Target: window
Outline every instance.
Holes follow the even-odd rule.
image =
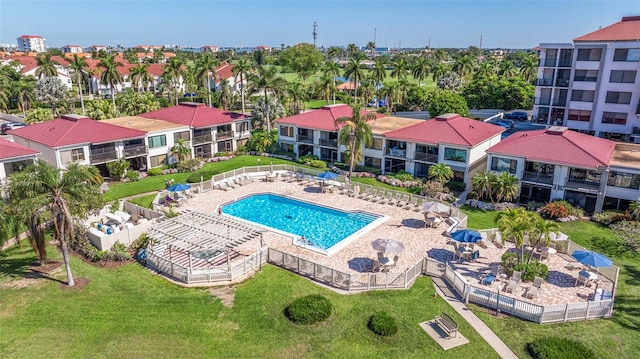
[[[596,82],[597,80],[598,75],[598,71],[596,70],[575,70],[574,79],[574,81],[581,82]]]
[[[378,150],[382,150],[383,144],[383,140],[379,138],[373,138],[371,145],[367,146],[366,147],[366,148]]]
[[[72,162],[77,162],[82,161],[85,159],[84,152],[83,148],[75,148],[77,149],[73,149],[65,151],[61,151],[60,154],[61,162],[64,164]]]
[[[606,112],[603,112],[603,113],[602,123],[606,123],[624,125],[626,124],[627,113]]]
[[[190,141],[190,131],[181,131],[183,132],[174,133],[174,142],[177,142],[178,139],[182,139],[185,141]]]
[[[569,112],[568,116],[568,120],[576,121],[589,122],[591,117],[591,111],[587,110],[578,110],[570,109]]]
[[[445,148],[444,153],[444,159],[446,160],[458,162],[466,162],[467,151],[463,149]]]
[[[607,185],[617,187],[627,188],[632,189],[636,189],[636,190],[640,189],[640,175],[636,174],[614,171],[610,171],[609,177],[607,181]]]
[[[382,161],[380,158],[370,157],[365,156],[364,159],[364,165],[368,167],[372,167],[375,168],[380,169],[382,165]]]
[[[606,98],[605,102],[607,103],[626,104],[630,104],[631,100],[632,93],[630,92],[624,92],[608,91],[606,95]]]
[[[517,160],[496,157],[492,157],[491,164],[491,171],[508,172],[514,175],[516,172]]]
[[[610,75],[610,79],[609,82],[614,83],[634,83],[636,78],[637,72],[638,71],[632,70],[612,70]]]
[[[616,49],[614,53],[614,57],[613,61],[638,62],[640,61],[640,49]]]
[[[571,96],[571,101],[589,102],[593,102],[594,96],[595,91],[591,90],[573,90]]]
[[[166,164],[167,159],[167,155],[159,155],[157,156],[151,156],[150,159],[150,166],[151,168],[156,167],[162,166],[162,165]]]
[[[280,147],[281,151],[292,153],[294,152],[294,146],[293,144],[285,143],[280,143]]]
[[[602,50],[603,49],[579,49],[577,55],[577,61],[600,61]]]
[[[249,130],[249,123],[245,121],[241,122],[236,124],[236,132],[241,132],[239,133],[245,132]]]
[[[164,135],[157,135],[159,136],[148,137],[149,148],[154,148],[166,146],[166,136]]]

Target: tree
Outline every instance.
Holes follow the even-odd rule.
[[[290,69],[301,77],[304,83],[306,83],[307,78],[315,74],[321,66],[323,59],[323,54],[314,45],[306,43],[300,43],[283,51],[280,57],[280,64]]]
[[[117,117],[117,112],[115,108],[106,100],[96,100],[87,102],[86,106],[86,110],[87,116],[95,120],[101,120],[106,119],[113,118]]]
[[[437,89],[438,90],[431,90],[428,94],[428,111],[431,117],[435,117],[442,114],[449,113],[457,113],[463,116],[468,116],[468,107],[464,98],[460,95],[450,91]]]
[[[411,67],[411,72],[413,77],[418,80],[418,86],[421,86],[423,81],[428,77],[430,69],[430,62],[425,56],[421,56],[416,58]]]
[[[537,57],[535,53],[529,53],[523,60],[522,64],[520,68],[520,74],[527,82],[532,83],[535,79],[537,75],[538,67],[538,61]]]
[[[228,110],[230,106],[229,105],[232,100],[232,92],[231,87],[228,80],[226,79],[222,79],[224,80],[221,80],[219,85],[220,89],[218,92],[221,108],[225,109],[223,110]]]
[[[437,80],[437,85],[439,89],[451,91],[457,93],[463,87],[463,82],[461,78],[454,72],[448,72]]]
[[[50,53],[40,53],[36,58],[38,68],[36,69],[35,74],[40,80],[44,77],[58,77],[58,72],[55,65],[58,64],[57,62],[52,60]]]
[[[496,73],[496,68],[495,64],[491,61],[486,61],[481,63],[475,74],[475,76],[485,77],[489,77],[495,75]]]
[[[344,77],[350,80],[354,83],[354,100],[357,101],[357,92],[360,80],[364,77],[364,73],[360,63],[362,59],[362,54],[358,53],[358,55],[354,55],[349,61],[345,68]]]
[[[25,121],[28,124],[32,124],[36,123],[45,122],[53,119],[54,117],[51,112],[45,108],[34,108],[27,111]]]
[[[19,221],[16,215],[12,213],[10,208],[8,204],[4,201],[0,201],[0,248],[10,239],[20,234],[20,226]]]
[[[491,202],[494,202],[493,197],[493,187],[496,182],[496,177],[495,173],[484,170],[478,172],[473,176],[472,180],[472,184],[473,188],[478,194],[481,199],[483,199],[488,197]]]
[[[456,59],[452,67],[452,71],[461,77],[465,77],[471,75],[475,67],[474,60],[470,56],[466,55]]]
[[[153,93],[144,92],[146,93],[137,93],[129,90],[119,96],[117,102],[119,110],[122,114],[132,116],[147,112],[154,111],[160,109],[160,103]],[[99,115],[102,120],[104,115]],[[91,117],[97,119],[97,118]]]
[[[207,53],[200,60],[196,62],[196,78],[203,83],[208,95],[208,105],[212,107],[211,94],[211,78],[216,76],[215,68],[220,64],[214,57]]]
[[[115,101],[115,95],[114,90],[116,85],[123,82],[123,78],[122,74],[118,71],[118,67],[123,66],[123,64],[117,61],[114,54],[106,54],[97,65],[103,69],[100,79],[102,82],[108,84],[110,88],[111,94],[112,103],[114,112],[117,112]]]
[[[54,224],[54,237],[60,245],[66,270],[68,286],[74,286],[74,282],[69,261],[67,238],[73,234],[73,228],[74,218],[81,218],[86,216],[90,211],[101,208],[104,202],[95,174],[89,167],[73,163],[68,164],[67,169],[63,171],[40,159],[35,165],[29,166],[23,171],[12,174],[9,190],[11,205],[21,207],[22,218],[39,245],[44,245],[44,212],[48,212]],[[41,264],[46,263],[46,249],[42,253],[38,247],[38,255]]]
[[[232,68],[232,72],[235,77],[240,76],[240,87],[241,97],[242,113],[245,114],[245,83],[252,69],[252,65],[248,59],[244,58],[239,60],[234,64]]]
[[[287,91],[288,96],[291,101],[291,110],[292,114],[299,114],[301,105],[304,105],[303,101],[307,99],[307,91],[303,83],[296,81],[291,81],[293,82],[288,82]]]
[[[83,96],[83,92],[84,82],[88,77],[89,71],[89,67],[84,57],[81,57],[76,54],[74,54],[72,58],[66,58],[69,62],[68,68],[70,69],[72,78],[76,81],[78,88],[78,92],[81,104],[82,112],[83,116],[85,113],[85,109]]]
[[[449,71],[449,67],[444,64],[440,63],[435,65],[432,69],[432,80],[435,82],[441,77]]]
[[[143,88],[144,90],[144,83],[148,84],[149,82],[153,81],[153,77],[151,75],[148,71],[150,64],[137,63],[134,67],[130,68],[129,77],[131,81],[137,88],[139,94]]]
[[[522,262],[524,255],[524,245],[525,235],[530,231],[531,227],[529,219],[529,216],[523,207],[519,207],[512,209],[507,209],[499,212],[495,218],[495,221],[502,236],[503,241],[506,239],[510,239],[515,243],[516,247],[520,249],[520,255],[518,261]]]
[[[488,77],[481,76],[477,76],[471,81],[465,85],[461,93],[471,108],[498,108],[506,110],[510,110],[518,108],[527,109],[532,107],[535,87],[520,77],[508,78],[504,76],[493,75]]]
[[[351,175],[357,158],[360,158],[361,154],[362,148],[371,144],[373,140],[371,129],[367,122],[372,121],[376,119],[376,114],[370,112],[363,114],[360,107],[356,105],[352,107],[352,116],[348,117],[344,116],[336,119],[336,128],[341,128],[338,137],[340,143],[346,145],[350,154],[349,169],[349,182],[351,179]]]
[[[533,254],[533,251],[540,245],[548,246],[550,242],[551,233],[559,234],[560,229],[560,225],[556,222],[543,219],[537,212],[528,212],[529,217],[529,221],[531,225],[529,236],[529,242],[533,241],[533,246],[531,254]],[[531,259],[532,255],[530,255],[527,263],[529,263]]]
[[[263,114],[265,123],[267,128],[267,132],[271,132],[271,122],[273,121],[270,111],[273,107],[269,105],[267,106],[263,105],[269,103],[267,97],[268,91],[274,91],[278,88],[283,86],[284,80],[277,76],[277,72],[276,68],[272,67],[259,66],[256,73],[252,74],[249,79],[250,83],[252,83],[252,88],[251,92],[257,92],[262,90],[263,94],[263,101],[262,101],[264,113]]]
[[[628,210],[633,219],[638,219],[640,215],[640,200],[637,200],[630,203],[629,206]]]
[[[175,156],[178,162],[182,162],[184,159],[188,158],[191,154],[191,148],[189,142],[181,138],[178,138],[173,145],[170,150],[171,151],[171,155]]]
[[[275,120],[286,116],[286,111],[282,104],[273,96],[269,96],[266,100],[263,98],[258,99],[258,100],[252,111],[252,116],[254,124],[253,128],[263,128],[267,129],[267,132],[271,132],[271,128],[274,126]]]
[[[323,67],[322,70],[326,75],[331,77],[332,81],[332,86],[333,104],[337,103],[336,102],[335,96],[336,86],[336,78],[340,73],[340,68],[337,63],[331,60],[325,62]]]
[[[400,99],[400,85],[396,82],[385,82],[384,86],[380,90],[380,96],[387,98],[387,107],[392,115],[395,111],[395,100]]]
[[[37,81],[34,90],[34,95],[37,100],[43,102],[48,103],[51,109],[52,116],[57,116],[56,108],[56,104],[61,101],[66,97],[66,89],[61,80],[57,77],[43,77]]]
[[[380,60],[376,59],[375,63],[369,74],[371,80],[374,82],[376,90],[376,96],[378,101],[376,101],[376,108],[378,108],[380,97],[380,91],[381,85],[385,80],[387,75],[384,63]]]
[[[508,172],[504,171],[497,175],[495,183],[495,188],[498,201],[504,200],[509,201],[513,200],[516,196],[519,190],[519,181],[517,177]]]
[[[366,47],[369,52],[370,59],[371,58],[373,58],[375,50],[376,50],[376,46],[375,42],[371,41],[369,42],[368,42]]]
[[[179,58],[173,57],[170,61],[163,66],[163,77],[165,74],[167,79],[170,79],[170,83],[175,95],[175,104],[178,105],[178,91],[186,75],[184,64]]]
[[[247,142],[247,150],[251,151],[264,152],[268,152],[273,149],[274,145],[277,144],[277,130],[272,130],[271,132],[267,132],[261,129],[257,129],[252,131],[250,137]]]
[[[395,78],[399,81],[403,79],[406,79],[408,75],[408,66],[406,60],[402,57],[401,57],[396,60],[394,67],[390,74],[391,78]]]
[[[430,178],[438,182],[443,184],[447,182],[452,179],[454,175],[453,171],[450,166],[442,163],[438,163],[430,166],[428,172],[429,178]]]

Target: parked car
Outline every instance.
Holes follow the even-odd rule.
[[[11,122],[7,123],[3,123],[0,127],[0,134],[5,135],[7,131],[18,128],[26,126],[26,124],[19,122]]]
[[[378,107],[384,107],[388,104],[387,103],[386,99],[376,100],[378,99],[374,97],[371,101],[368,102],[367,106],[370,107],[375,107],[377,102]]]
[[[509,120],[503,120],[505,119],[495,122],[495,124],[505,128],[508,129],[512,129],[515,127],[515,123],[513,121]]]
[[[525,112],[520,112],[516,111],[505,115],[504,118],[514,120],[519,120],[520,122],[529,120],[528,119],[528,114]]]

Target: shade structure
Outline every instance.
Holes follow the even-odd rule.
[[[378,239],[372,242],[372,248],[378,252],[381,252],[387,254],[396,254],[401,253],[405,249],[404,245],[400,242],[396,240],[390,239]]]
[[[185,191],[191,188],[191,185],[179,183],[168,187],[167,186],[167,190],[171,192],[178,192]]]
[[[549,235],[550,240],[553,241],[563,241],[568,239],[568,236],[565,234],[561,232],[555,233],[556,232],[551,232]]]
[[[452,233],[451,234],[451,238],[454,240],[458,242],[465,243],[474,243],[478,242],[482,240],[482,237],[480,233],[467,229],[461,229],[463,230],[458,230]]]
[[[319,174],[318,175],[318,179],[325,180],[332,180],[338,178],[338,174],[337,173],[326,171],[328,172],[323,172]]]
[[[613,264],[612,260],[607,257],[606,256],[596,252],[584,250],[577,250],[572,253],[573,257],[581,263],[593,267],[609,267]]]
[[[449,213],[450,209],[450,207],[449,206],[439,202],[432,201],[428,201],[423,203],[422,207],[428,212],[443,213]]]

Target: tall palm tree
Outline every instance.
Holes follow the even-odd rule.
[[[495,218],[498,228],[501,233],[503,240],[508,239],[513,240],[517,248],[520,248],[520,253],[519,262],[522,262],[524,255],[524,249],[525,235],[530,231],[531,227],[529,216],[523,207],[512,209],[507,209],[499,212]]]
[[[330,60],[326,61],[323,66],[322,68],[322,72],[332,78],[333,88],[332,92],[333,96],[333,104],[337,103],[336,102],[335,96],[336,80],[335,78],[340,74],[340,68],[337,63],[330,59]]]
[[[548,246],[550,242],[551,233],[559,234],[560,229],[560,225],[556,222],[543,219],[537,212],[528,212],[529,216],[529,220],[531,227],[529,234],[530,243],[533,240],[532,246],[533,246],[531,254],[533,254],[533,252],[539,245]],[[532,255],[529,255],[528,263],[530,262]]]
[[[87,79],[89,72],[89,67],[84,57],[81,57],[76,54],[74,54],[72,58],[68,58],[69,64],[68,66],[72,73],[72,77],[77,81],[78,89],[81,105],[83,116],[85,113],[85,109],[83,95],[83,88],[84,80]]]
[[[74,218],[83,218],[91,211],[102,207],[104,201],[94,172],[90,167],[72,163],[68,164],[66,170],[59,170],[49,163],[40,160],[35,165],[13,175],[10,189],[11,203],[17,202],[32,213],[46,211],[50,213],[54,226],[54,236],[60,245],[66,270],[68,286],[74,286],[74,281],[70,266],[67,240],[73,233]],[[43,235],[44,227],[39,224],[39,230]],[[35,223],[27,221],[27,225],[31,226]]]
[[[228,110],[230,106],[230,102],[232,102],[232,90],[228,80],[224,79],[220,81],[219,88],[220,88],[219,93],[219,97],[221,105],[221,106],[224,110]]]
[[[111,91],[111,95],[114,111],[117,111],[115,101],[115,97],[114,90],[115,86],[123,81],[123,75],[118,71],[118,67],[123,66],[123,64],[117,61],[115,54],[106,54],[97,65],[103,69],[100,81],[109,85]]]
[[[496,74],[496,69],[495,64],[491,61],[486,61],[481,63],[476,72],[476,76],[488,77],[492,75]]]
[[[137,63],[134,67],[130,68],[129,73],[129,77],[132,83],[136,85],[139,94],[143,88],[144,90],[144,84],[149,82],[154,79],[148,71],[150,64],[144,63]]]
[[[307,92],[304,84],[298,81],[287,82],[287,92],[288,96],[291,100],[291,104],[292,106],[291,110],[294,115],[300,113],[301,104],[304,105],[303,101],[307,99]]]
[[[398,80],[406,79],[408,75],[408,66],[406,61],[402,56],[395,61],[394,67],[390,74],[391,78],[395,78]]]
[[[36,69],[35,74],[38,78],[47,77],[56,77],[58,74],[58,72],[55,65],[59,63],[51,59],[51,53],[40,53],[36,58],[38,68]]]
[[[432,69],[432,80],[435,82],[449,71],[449,67],[445,64],[441,63],[437,63]]]
[[[200,60],[196,62],[196,75],[197,79],[203,83],[208,95],[208,104],[211,108],[212,105],[211,94],[211,76],[215,77],[216,72],[215,71],[216,67],[219,66],[219,61],[207,53]]]
[[[416,58],[411,67],[411,72],[413,77],[418,80],[418,86],[421,87],[423,81],[428,77],[430,69],[430,60],[423,56],[419,56],[421,57]]]
[[[256,73],[251,74],[249,80],[252,84],[252,92],[256,92],[262,90],[264,98],[264,102],[265,106],[264,111],[265,111],[264,116],[267,128],[267,132],[271,133],[271,122],[269,114],[269,102],[267,96],[269,91],[275,91],[283,86],[284,80],[283,78],[277,76],[277,69],[273,67],[258,66]]]
[[[358,87],[360,80],[364,77],[364,73],[360,63],[362,59],[362,54],[358,53],[351,58],[345,68],[344,77],[350,80],[354,83],[354,101],[357,101],[357,93]]]
[[[363,115],[360,107],[355,104],[352,108],[352,116],[348,117],[344,116],[336,119],[336,128],[340,128],[339,136],[339,142],[347,146],[350,157],[348,178],[350,182],[356,159],[361,156],[362,148],[371,144],[373,140],[373,136],[368,121],[372,121],[376,119],[376,114],[369,112]]]
[[[473,189],[479,194],[480,198],[486,198],[488,197],[491,202],[494,202],[493,197],[493,187],[496,181],[496,177],[495,173],[484,170],[477,172],[472,179]]]
[[[518,193],[519,189],[519,182],[518,178],[514,175],[508,172],[504,171],[499,174],[496,178],[494,187],[496,191],[498,201],[504,201],[502,200],[510,201],[514,199]]]
[[[327,104],[331,104],[331,94],[335,92],[335,76],[332,76],[326,73],[323,73],[316,84],[317,88],[317,96],[321,96],[325,99]]]
[[[394,81],[395,82],[385,82],[383,87],[380,90],[380,95],[385,98],[386,98],[387,102],[387,107],[391,114],[394,114],[395,110],[395,102],[400,96],[400,87],[398,83]]]
[[[232,71],[234,78],[238,76],[240,77],[240,85],[241,99],[242,113],[245,114],[245,83],[247,79],[253,68],[253,66],[249,59],[244,58],[237,61],[233,66]]]
[[[166,74],[171,81],[171,85],[173,89],[175,96],[175,104],[178,105],[178,90],[181,84],[184,80],[186,76],[186,72],[185,70],[183,61],[177,57],[173,57],[170,61],[163,66],[163,74]]]
[[[380,97],[380,91],[381,85],[385,80],[387,75],[385,65],[383,61],[376,59],[374,65],[369,74],[370,79],[374,81],[376,92],[376,96],[378,101],[376,101],[376,108],[378,108]]]
[[[528,82],[533,82],[537,75],[538,65],[538,60],[535,54],[531,54],[524,57],[522,64],[520,68],[520,73],[524,79]]]
[[[179,163],[185,159],[191,155],[191,148],[189,142],[182,138],[178,138],[170,149],[172,155],[175,156]]]
[[[370,56],[370,58],[373,58],[374,52],[376,48],[376,46],[375,42],[371,41],[367,43],[367,48],[369,52]]]
[[[638,219],[639,216],[640,218],[640,200],[637,200],[630,203],[629,206],[628,210],[633,219]]]
[[[466,55],[456,59],[452,67],[452,71],[459,75],[459,76],[464,78],[469,75],[473,72],[475,66],[474,61],[470,56]]]
[[[508,60],[503,60],[500,64],[500,69],[499,71],[501,75],[512,78],[513,77],[517,76],[519,72],[518,68],[514,65],[512,61]]]
[[[428,172],[429,178],[431,178],[438,182],[443,184],[447,182],[452,179],[454,175],[453,171],[450,166],[442,163],[438,163],[430,166]]]

